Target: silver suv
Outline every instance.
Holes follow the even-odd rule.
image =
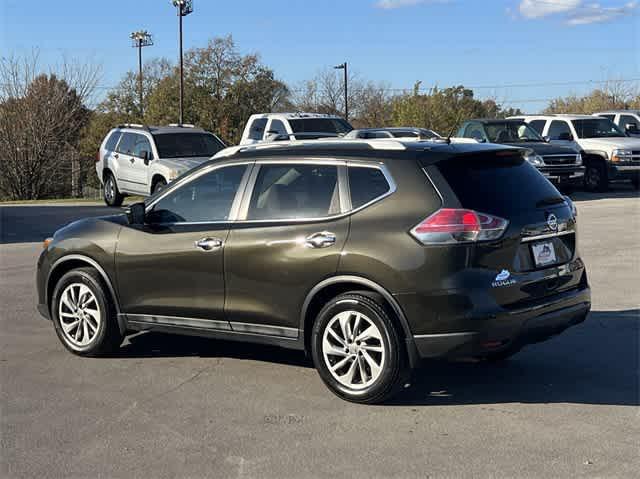
[[[161,127],[125,124],[112,129],[103,140],[99,150],[96,165],[96,171],[100,181],[104,186],[104,200],[108,206],[120,206],[125,196],[130,195],[148,196],[160,190],[183,173],[206,161],[226,146],[217,136],[202,129],[195,128],[191,125],[171,125],[167,127]]]

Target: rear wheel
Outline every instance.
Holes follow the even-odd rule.
[[[54,290],[51,311],[56,333],[65,347],[73,353],[84,356],[94,356],[111,352],[118,348],[123,339],[117,322],[115,310],[110,299],[105,293],[105,287],[101,277],[92,267],[74,269],[65,274],[59,281]]]
[[[357,293],[346,293],[338,296],[330,301],[320,312],[313,327],[312,338],[312,352],[314,363],[323,381],[335,394],[344,399],[360,403],[379,403],[392,396],[402,387],[408,376],[407,360],[402,341],[394,325],[381,300],[376,297]]]
[[[585,188],[589,191],[600,192],[606,191],[608,188],[608,179],[606,167],[604,161],[592,161],[587,164],[584,179]]]
[[[124,195],[119,192],[116,181],[114,177],[111,173],[107,173],[104,184],[104,197],[105,203],[109,206],[113,207],[117,207],[122,205],[124,199]]]

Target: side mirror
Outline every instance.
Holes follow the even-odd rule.
[[[638,125],[635,123],[627,123],[625,126],[625,131],[628,133],[636,134],[640,133],[640,132],[638,129]]]
[[[544,136],[542,137],[545,142],[549,143],[551,140],[552,139],[548,136]]]
[[[140,155],[146,165],[148,165],[150,161],[151,155],[149,151],[143,150],[141,152],[140,150]]]
[[[139,202],[131,205],[130,206],[126,213],[128,221],[130,225],[143,225],[145,222],[145,206],[144,202]]]

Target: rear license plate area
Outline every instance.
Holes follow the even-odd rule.
[[[557,258],[555,249],[553,241],[543,241],[541,242],[533,243],[531,246],[531,252],[533,257],[534,263],[536,267],[542,267],[557,263]]]

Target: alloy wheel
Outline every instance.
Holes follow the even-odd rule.
[[[365,389],[375,382],[383,370],[386,359],[386,352],[381,332],[371,319],[359,312],[350,310],[341,312],[331,319],[324,331],[322,341],[322,352],[325,363],[332,376],[341,384],[352,389]]]
[[[107,199],[109,202],[113,202],[113,201],[115,197],[115,186],[112,177],[109,177],[105,185],[105,195]]]
[[[60,296],[58,308],[58,316],[62,332],[67,341],[71,344],[77,347],[84,347],[90,344],[95,338],[98,333],[102,319],[99,306],[96,297],[89,287],[81,283],[73,283],[66,287]]]
[[[592,167],[587,170],[586,177],[586,182],[588,187],[593,188],[593,189],[598,187],[600,183],[600,173],[598,169]]]

